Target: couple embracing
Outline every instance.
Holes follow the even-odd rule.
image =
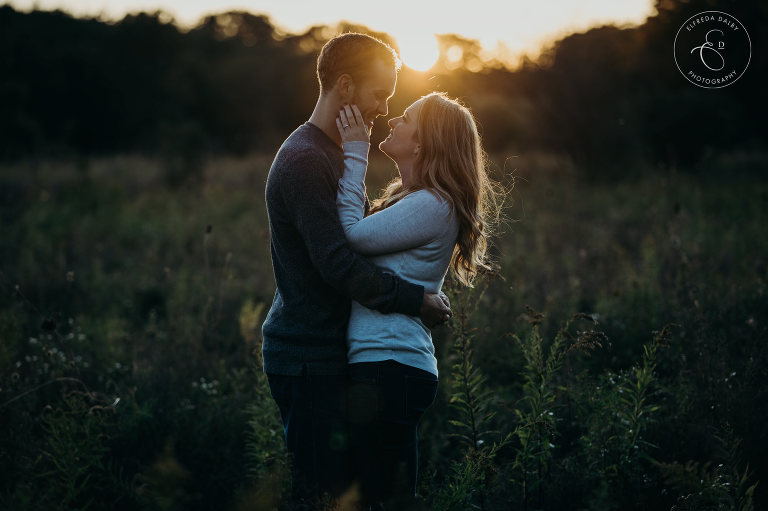
[[[400,176],[370,205],[364,185],[373,120],[388,113],[388,100],[394,94],[400,63],[392,47],[364,34],[348,33],[332,38],[322,49],[316,64],[321,93],[310,119],[294,131],[281,146],[270,169],[266,189],[272,260],[277,290],[263,327],[263,359],[272,395],[280,410],[287,448],[292,457],[294,495],[312,496],[324,492],[336,497],[357,490],[363,509],[383,509],[387,502],[407,503],[415,498],[417,475],[417,424],[437,394],[438,372],[430,330],[450,319],[449,302],[440,289],[449,266],[459,281],[469,286],[475,274],[486,265],[486,205],[492,191],[485,170],[483,153],[474,119],[466,107],[438,92],[415,101],[399,116],[389,120],[390,134],[378,147],[396,163]]]

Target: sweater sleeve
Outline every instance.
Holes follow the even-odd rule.
[[[384,313],[397,312],[413,316],[419,315],[425,289],[379,269],[372,263],[352,250],[347,242],[340,224],[336,206],[336,183],[330,169],[323,168],[323,164],[315,154],[304,154],[297,158],[281,189],[285,203],[291,210],[292,222],[304,242],[312,264],[320,273],[325,281],[364,306]]]
[[[393,205],[368,217],[364,217],[365,200],[366,196],[364,182],[367,163],[367,143],[351,142],[344,144],[344,174],[339,183],[339,189],[336,201],[340,220],[346,237],[353,250],[365,255],[376,255],[397,252],[424,245],[439,237],[450,227],[451,207],[447,201],[426,190],[421,190],[408,195]]]
[[[370,144],[366,142],[355,141],[344,143],[344,173],[338,184],[338,190],[336,201],[341,224],[345,232],[351,226],[362,219],[366,212],[366,195],[364,181],[367,169],[367,160]]]

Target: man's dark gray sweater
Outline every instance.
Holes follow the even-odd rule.
[[[336,203],[338,181],[343,174],[343,151],[322,130],[308,122],[295,130],[281,146],[270,169],[266,187],[266,202],[269,219],[272,263],[277,287],[271,308],[262,327],[263,341],[262,351],[265,372],[286,375],[300,375],[305,366],[309,374],[343,374],[346,366],[346,333],[352,299],[369,308],[386,313],[397,312],[418,317],[425,289],[380,270],[370,262],[350,249],[339,221]]]

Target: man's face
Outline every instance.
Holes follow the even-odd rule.
[[[352,101],[357,105],[361,112],[364,120],[370,130],[375,119],[379,116],[387,115],[388,111],[388,101],[394,93],[397,79],[397,73],[394,67],[386,64],[382,60],[376,59],[372,67],[372,72],[367,77],[356,84],[355,90]]]

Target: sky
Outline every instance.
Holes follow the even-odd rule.
[[[298,33],[315,24],[333,24],[342,20],[365,25],[374,30],[389,33],[397,40],[405,64],[417,69],[425,69],[437,59],[437,43],[433,34],[454,33],[472,39],[477,39],[487,51],[503,54],[511,63],[524,52],[533,57],[543,45],[569,33],[584,30],[592,26],[609,23],[620,25],[640,24],[653,13],[653,0],[542,0],[535,3],[530,0],[441,0],[389,0],[382,2],[335,0],[305,1],[273,0],[11,0],[9,4],[20,10],[60,8],[76,15],[100,16],[107,19],[118,19],[131,12],[162,10],[172,15],[178,24],[187,27],[194,26],[204,15],[232,10],[244,10],[257,14],[266,14],[277,27],[286,32]]]

